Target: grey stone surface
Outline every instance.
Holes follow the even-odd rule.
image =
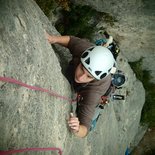
[[[46,40],[44,31],[47,27],[54,33],[55,29],[48,21],[46,16],[42,12],[35,2],[30,0],[24,1],[26,0],[18,1],[20,0],[8,1],[1,1],[0,8],[0,28],[1,32],[0,39],[0,51],[1,55],[0,64],[0,75],[2,76],[11,77],[24,82],[30,85],[41,87],[54,91],[65,96],[71,98],[70,87],[67,81],[62,74],[60,64],[51,46]],[[6,149],[10,149],[30,147],[50,147],[55,146],[64,147],[66,139],[69,135],[65,120],[70,110],[70,104],[66,101],[50,96],[46,93],[36,92],[16,85],[3,82],[0,82],[1,89],[0,94],[1,112],[0,125],[0,148]]]
[[[141,83],[136,78],[123,55],[121,53],[117,61],[121,69],[124,70],[128,80],[125,87],[117,92],[126,96],[125,101],[111,101],[111,103],[106,106],[99,120],[95,131],[90,133],[86,138],[81,139],[74,136],[70,133],[67,127],[66,120],[69,114],[71,106],[68,101],[64,101],[49,95],[45,93],[33,91],[20,86],[0,81],[0,148],[3,150],[36,147],[61,147],[64,155],[124,155],[126,149],[133,140],[138,131],[142,107],[145,99],[145,92]],[[0,0],[0,52],[1,57],[0,62],[0,75],[17,79],[33,86],[37,86],[49,89],[70,98],[71,94],[70,86],[66,79],[62,73],[61,64],[68,54],[66,54],[58,58],[53,46],[52,48],[45,38],[45,29],[54,34],[59,34],[33,0],[8,0],[4,1]],[[26,153],[29,154],[58,154],[55,152],[48,152],[32,153]],[[61,47],[56,47],[57,51],[68,52],[68,51]]]

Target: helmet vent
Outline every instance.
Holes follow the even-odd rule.
[[[102,79],[108,74],[104,73],[100,76],[100,79]]]
[[[81,57],[83,58],[87,57],[88,53],[89,52],[84,52]]]
[[[93,47],[88,50],[91,51],[95,48]]]
[[[89,58],[85,60],[85,64],[86,62],[89,66],[90,62],[90,58]]]
[[[95,71],[95,73],[97,76],[103,71]]]
[[[110,72],[112,68],[111,67],[108,71],[108,74]]]

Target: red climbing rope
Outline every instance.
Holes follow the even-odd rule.
[[[73,100],[70,98],[63,96],[62,96],[57,93],[53,91],[51,91],[47,89],[39,87],[29,85],[13,78],[7,77],[1,77],[0,75],[0,81],[11,83],[19,85],[25,87],[29,89],[38,91],[45,92],[52,96],[54,96],[61,99],[69,101],[71,103],[76,101],[74,100]]]
[[[71,103],[75,102],[77,100],[73,100],[67,97],[59,95],[59,94],[53,91],[50,91],[50,90],[39,87],[29,85],[13,78],[7,77],[1,77],[0,75],[0,81],[11,83],[19,85],[25,87],[29,89],[38,91],[45,92],[52,96],[54,96],[61,99],[69,101]],[[6,155],[18,153],[30,151],[49,151],[54,150],[54,151],[58,150],[60,152],[57,152],[61,155],[62,155],[62,150],[59,148],[28,148],[24,149],[14,150],[4,151],[0,151],[0,155]]]
[[[59,148],[26,148],[24,149],[15,150],[5,151],[0,151],[0,155],[6,155],[19,153],[31,151],[58,151],[59,154],[62,155],[62,150]]]

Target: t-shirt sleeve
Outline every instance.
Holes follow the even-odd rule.
[[[81,55],[86,49],[94,45],[95,44],[90,43],[89,41],[85,39],[81,39],[77,37],[74,36],[70,36],[70,40],[68,44],[68,46],[67,46],[70,51],[71,54],[76,57],[77,56]]]
[[[80,124],[86,126],[88,130],[89,131],[91,124],[92,119],[95,113],[96,106],[99,104],[100,99],[100,95],[97,93],[91,92],[87,93],[89,92],[85,92],[80,94],[81,96],[80,100],[78,104],[77,111],[77,117],[79,118]]]

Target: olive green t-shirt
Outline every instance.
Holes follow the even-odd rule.
[[[78,94],[80,94],[80,100],[77,106],[77,117],[79,118],[80,124],[81,124],[87,127],[88,131],[90,128],[92,119],[94,115],[96,106],[100,103],[101,99],[101,96],[104,95],[110,86],[111,84],[111,75],[108,75],[108,76],[101,80],[94,80],[88,83],[82,84],[77,84],[74,80],[74,87]],[[94,46],[95,45],[89,42],[89,41],[72,36],[70,36],[70,41],[68,45],[68,50],[69,48],[71,55],[72,53],[72,59],[70,65],[72,66],[73,70],[73,75],[72,73],[73,78],[71,79],[74,79],[75,70],[77,66],[80,62],[80,57],[83,52],[88,48],[92,46]]]

